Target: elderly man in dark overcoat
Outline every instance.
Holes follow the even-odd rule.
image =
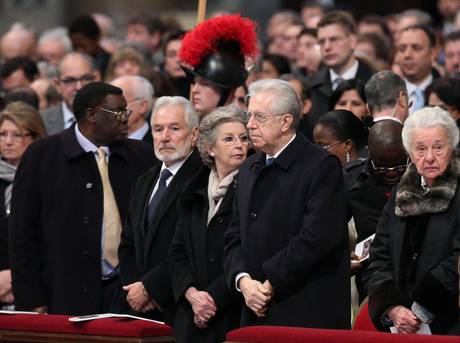
[[[252,84],[249,89],[248,128],[252,144],[258,151],[244,162],[240,169],[234,208],[233,221],[225,237],[224,267],[226,271],[228,286],[241,291],[246,303],[242,316],[242,325],[274,325],[342,329],[350,327],[350,287],[348,242],[342,169],[338,160],[323,149],[310,143],[303,135],[294,131],[299,119],[300,102],[294,90],[287,82],[279,80],[261,80]]]
[[[128,113],[121,89],[101,82],[85,85],[76,95],[73,108],[77,123],[61,133],[41,140],[31,145],[25,153],[17,171],[12,198],[10,236],[11,265],[16,309],[60,314],[79,315],[104,312],[120,312],[128,307],[124,299],[118,274],[118,264],[116,253],[122,223],[126,217],[128,206],[130,188],[138,177],[157,162],[148,143],[126,139]]]

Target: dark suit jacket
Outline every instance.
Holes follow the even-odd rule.
[[[51,135],[62,132],[64,129],[64,121],[62,107],[62,103],[59,103],[58,105],[48,108],[40,112],[45,128],[47,135]]]
[[[175,234],[169,253],[169,266],[174,296],[178,306],[174,328],[176,342],[220,342],[224,340],[227,332],[238,327],[241,310],[242,300],[236,291],[231,292],[226,286],[222,263],[224,240],[224,234],[229,226],[232,216],[234,191],[236,187],[236,179],[229,187],[218,210],[211,220],[207,225],[208,209],[209,211],[208,191],[209,167],[202,167],[182,195],[180,203],[180,215]],[[187,289],[193,286],[200,290],[208,292],[214,300],[218,309],[216,316],[210,321],[208,329],[198,329],[195,325],[193,319],[193,311],[189,303],[184,296]]]
[[[311,93],[312,107],[307,117],[308,125],[309,127],[313,128],[317,120],[324,114],[329,111],[329,102],[332,91],[332,85],[330,79],[329,68],[324,66],[306,80],[311,89]],[[357,73],[355,78],[367,82],[372,76],[373,72],[365,63],[358,61],[359,64]]]
[[[265,166],[265,153],[257,152],[248,158],[240,168],[232,224],[225,236],[224,266],[229,287],[234,288],[235,276],[241,272],[248,272],[252,278],[263,282],[268,278],[276,293],[269,305],[265,318],[258,319],[246,306],[243,311],[242,325],[252,325],[257,324],[342,329],[350,327],[350,285],[348,236],[345,217],[346,213],[343,183],[342,167],[337,159],[319,147],[311,143],[298,132],[296,137],[284,150],[271,166]]]
[[[85,152],[76,139],[74,125],[60,134],[49,137],[32,144],[23,156],[15,177],[10,218],[10,259],[13,278],[13,288],[17,310],[29,310],[39,306],[47,305],[50,313],[80,315],[100,312],[101,290],[101,233],[103,214],[103,197],[102,184],[94,154]],[[109,176],[122,221],[126,218],[129,199],[129,189],[139,175],[152,166],[155,160],[150,147],[142,142],[131,140],[121,140],[110,145]]]
[[[156,210],[156,216],[151,226],[146,229],[146,216],[151,194],[161,170],[161,163],[140,177],[133,188],[129,210],[128,217],[123,228],[119,250],[120,274],[123,286],[134,282],[142,281],[147,291],[152,297],[166,312],[164,318],[156,311],[152,317],[169,321],[173,318],[174,313],[173,304],[174,304],[166,259],[167,255],[174,233],[179,213],[179,209],[177,203],[179,196],[192,177],[202,165],[201,158],[196,150],[188,158],[176,174],[168,186],[167,190]]]

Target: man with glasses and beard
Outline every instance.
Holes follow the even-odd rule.
[[[126,139],[129,112],[121,89],[102,82],[95,82],[85,86],[76,95],[72,106],[77,122],[61,133],[39,140],[28,147],[17,170],[12,196],[11,213],[10,256],[16,309],[44,313],[78,315],[108,312],[122,313],[128,309],[121,287],[117,254],[122,224],[125,220],[130,197],[130,189],[137,177],[154,165],[155,160],[148,143]]]
[[[126,224],[123,229],[119,251],[121,280],[127,293],[126,298],[132,310],[153,319],[165,321],[170,325],[174,317],[174,301],[166,258],[173,238],[179,213],[178,199],[186,184],[202,165],[200,156],[194,149],[198,134],[199,116],[189,101],[182,97],[165,97],[157,99],[152,114],[151,123],[155,155],[162,163],[153,168],[139,178],[134,187]]]
[[[353,217],[358,235],[357,243],[374,234],[383,209],[391,194],[392,189],[399,181],[409,163],[409,159],[403,147],[401,135],[403,125],[394,120],[386,119],[374,124],[369,133],[368,142],[369,157],[364,160],[357,160],[347,166],[345,174],[345,187],[349,217]],[[366,262],[358,263],[353,261],[352,270],[361,270],[356,277],[358,290],[361,302],[367,295],[367,289],[362,280],[362,270],[368,266]]]

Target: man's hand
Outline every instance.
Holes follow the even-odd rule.
[[[268,302],[271,300],[273,289],[268,280],[263,284],[256,280],[251,279],[249,276],[243,276],[238,282],[239,289],[240,289],[244,297],[246,305],[259,317],[265,316],[265,311],[266,311]]]
[[[217,310],[217,307],[213,299],[209,293],[203,291],[199,291],[194,287],[189,287],[185,293],[185,297],[192,307],[194,314],[194,321],[196,325],[200,328],[205,328],[210,319],[214,316]]]
[[[155,304],[151,298],[146,291],[142,282],[138,281],[138,282],[133,283],[123,287],[124,290],[128,292],[126,299],[132,309],[138,312],[145,312],[153,310],[156,308]]]
[[[6,269],[1,271],[0,272],[0,300],[1,302],[10,304],[14,302],[14,298],[12,290],[11,275],[11,271],[10,269]]]
[[[390,310],[388,314],[389,318],[393,321],[394,326],[398,329],[398,332],[403,333],[415,333],[419,329],[421,321],[407,308],[403,306],[396,306]]]

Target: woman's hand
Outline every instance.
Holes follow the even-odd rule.
[[[396,306],[390,310],[388,314],[389,318],[393,321],[394,326],[397,328],[399,333],[415,333],[419,329],[421,321],[413,314],[411,310],[403,306]]]
[[[203,291],[199,291],[194,287],[189,287],[185,293],[185,297],[192,307],[194,314],[194,321],[196,325],[200,328],[205,328],[210,319],[214,316],[217,310],[217,307],[212,297],[208,293]]]
[[[10,269],[6,269],[1,271],[0,272],[0,301],[6,303],[10,304],[14,302],[14,296],[13,296],[11,280],[12,280],[11,275],[11,271]]]

